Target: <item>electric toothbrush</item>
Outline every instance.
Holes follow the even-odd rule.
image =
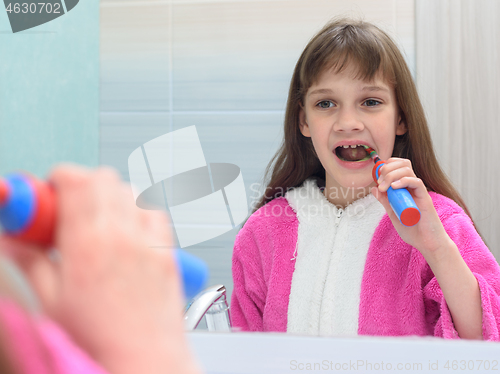
[[[420,218],[420,211],[414,201],[412,196],[406,188],[396,189],[389,187],[387,193],[389,202],[394,212],[402,224],[406,226],[413,226],[419,222]],[[372,176],[375,182],[377,182],[379,177],[379,170],[381,166],[385,164],[378,156],[374,149],[365,145],[364,147],[369,154],[375,164],[372,170]]]
[[[33,243],[49,249],[52,244],[55,228],[57,223],[56,210],[56,197],[55,192],[49,184],[27,174],[15,173],[0,179],[0,222],[4,232],[13,238],[23,241]],[[187,299],[194,297],[204,286],[208,277],[208,269],[205,263],[200,259],[180,249],[174,249],[174,256],[182,277],[184,292]]]

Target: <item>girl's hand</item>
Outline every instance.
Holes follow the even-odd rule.
[[[0,244],[6,247],[31,281],[40,299],[45,311],[67,331],[79,345],[112,373],[163,373],[167,372],[186,373],[197,373],[198,369],[187,347],[182,318],[183,307],[180,281],[172,251],[173,242],[167,216],[163,212],[142,210],[135,205],[130,186],[120,181],[117,173],[105,167],[92,171],[74,166],[60,166],[53,171],[50,180],[56,191],[58,210],[58,225],[56,231],[55,243],[59,256],[56,261],[50,260],[46,253],[18,242],[4,238]]]
[[[446,245],[449,245],[451,240],[445,230],[433,205],[432,200],[424,184],[421,179],[417,178],[412,168],[410,160],[398,158],[389,158],[379,170],[379,187],[373,187],[371,191],[374,195],[384,207],[399,235],[406,243],[418,249],[427,260],[429,255],[435,255],[439,249]],[[409,227],[403,225],[399,220],[389,204],[387,193],[386,193],[390,185],[394,189],[405,188],[409,191],[413,198],[421,213],[420,221],[416,225]]]

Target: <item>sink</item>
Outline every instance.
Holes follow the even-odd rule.
[[[500,371],[500,343],[464,340],[447,340],[431,337],[378,337],[364,336],[344,338],[300,336],[278,333],[253,333],[243,332],[221,333],[192,331],[188,335],[189,341],[200,363],[208,374],[274,374],[304,372],[348,372],[363,373],[388,372],[450,373],[463,372],[488,373]]]

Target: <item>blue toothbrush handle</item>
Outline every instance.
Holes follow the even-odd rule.
[[[412,226],[418,223],[420,219],[420,211],[415,203],[413,198],[409,192],[406,188],[396,189],[389,187],[387,191],[388,199],[391,207],[401,223],[406,226]],[[376,181],[379,177],[378,169],[385,163],[378,163],[374,166],[375,170]]]
[[[197,257],[190,254],[183,250],[176,248],[174,251],[174,256],[178,266],[183,284],[184,293],[187,300],[191,299],[201,291],[205,285],[208,279],[208,268],[204,261]]]

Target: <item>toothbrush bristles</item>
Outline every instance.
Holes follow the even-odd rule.
[[[375,163],[380,159],[374,149],[368,146],[364,145],[363,146],[369,154],[372,159],[373,159]]]

